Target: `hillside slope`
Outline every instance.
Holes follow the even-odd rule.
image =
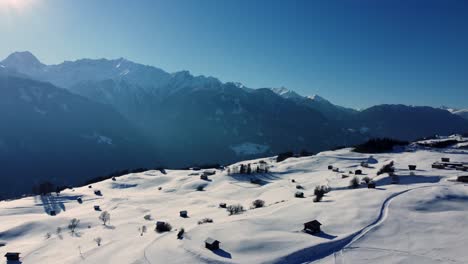
[[[272,157],[263,159],[270,167],[270,173],[253,175],[227,174],[219,169],[208,181],[200,179],[201,171],[149,171],[111,179],[88,186],[65,190],[60,195],[40,196],[0,202],[0,239],[6,243],[0,252],[21,251],[24,263],[260,263],[306,263],[314,261],[321,263],[423,263],[461,263],[468,258],[464,245],[468,237],[468,231],[463,226],[468,220],[468,191],[466,185],[452,181],[461,173],[455,170],[439,170],[431,168],[431,163],[447,156],[453,161],[468,161],[468,151],[458,149],[434,150],[411,145],[405,151],[374,155],[370,160],[368,155],[351,152],[347,149],[324,152],[312,157],[292,158],[277,164]],[[350,177],[343,179],[341,175],[357,169],[364,170],[361,177],[370,176],[377,184],[377,189],[368,189],[363,185],[356,189],[348,189]],[[377,169],[394,160],[400,184],[392,184],[387,174],[376,176]],[[229,216],[225,209],[217,207],[220,202],[243,205],[247,210],[242,214]],[[322,233],[312,235],[302,232],[304,223],[315,219],[322,223]],[[313,203],[314,188],[318,185],[329,185],[331,190],[320,203]],[[221,249],[213,252],[204,248],[204,241],[208,236],[221,241]],[[156,221],[168,221],[173,227],[172,232],[158,233],[153,231]],[[97,219],[101,212],[93,210],[94,204],[111,214],[110,224],[104,225]],[[81,219],[75,234],[71,234],[66,227],[72,218]],[[255,198],[265,200],[265,208],[248,209]],[[295,198],[296,185],[301,185],[306,198]],[[181,226],[185,229],[184,239],[177,239],[176,235]],[[327,170],[328,164],[340,168],[340,173]],[[196,224],[204,218],[211,218],[214,223]],[[180,210],[188,210],[188,218],[179,217]],[[408,171],[408,164],[417,164],[417,171]],[[371,163],[369,168],[360,167],[362,160]],[[102,237],[102,245],[98,247],[93,239]],[[259,159],[242,163],[258,164]],[[152,216],[151,220],[143,219],[148,213]],[[147,226],[147,232],[140,232],[142,226]],[[56,228],[62,226],[62,231],[57,235]],[[82,204],[76,202],[77,197],[82,197]],[[204,185],[204,191],[197,191],[200,185]],[[101,190],[101,195],[94,194],[94,190]],[[53,209],[57,216],[48,215]]]

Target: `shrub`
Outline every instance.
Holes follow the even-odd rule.
[[[146,225],[144,225],[138,229],[140,233],[140,236],[144,236],[142,235],[147,232],[147,228]]]
[[[243,206],[239,204],[235,204],[237,205],[229,205],[227,208],[228,213],[229,211],[229,215],[241,214],[244,210]]]
[[[198,225],[200,225],[206,223],[213,223],[213,219],[209,218],[203,218],[203,219],[198,221]]]
[[[80,221],[81,220],[79,220],[75,218],[73,218],[72,220],[71,218],[69,225],[68,224],[68,229],[70,230],[72,234],[76,231],[75,230],[77,227]]]
[[[281,162],[289,158],[294,156],[293,152],[289,152],[291,151],[287,152],[286,152],[278,154],[276,161],[277,162]]]
[[[349,187],[352,188],[358,188],[360,184],[360,182],[359,178],[355,176],[356,177],[354,177],[350,180],[350,184]]]
[[[252,203],[252,207],[255,208],[259,208],[264,207],[265,203],[266,202],[260,199],[256,199],[258,200],[254,200]]]
[[[100,246],[101,245],[102,239],[101,237],[98,237],[93,240],[98,244],[96,245]]]
[[[392,174],[395,172],[394,163],[392,160],[391,162],[382,166],[377,173],[377,175],[380,175],[385,173]]]
[[[392,151],[394,146],[405,146],[409,144],[409,143],[405,141],[401,141],[393,139],[387,138],[378,138],[374,139],[371,139],[364,143],[356,146],[355,147],[353,151],[355,152],[364,153],[383,153]]]
[[[157,224],[155,230],[156,232],[160,233],[164,232],[168,232],[172,230],[172,226],[167,222],[165,222],[161,224]]]
[[[99,220],[101,220],[105,226],[110,220],[110,213],[109,213],[106,211],[104,211],[104,213],[103,211],[99,217]]]
[[[320,202],[325,194],[329,192],[330,190],[331,189],[327,186],[323,185],[319,186],[316,186],[314,190],[314,194],[316,197],[314,198],[314,202]]]
[[[148,221],[152,220],[152,218],[151,214],[148,214],[144,216],[144,219]]]
[[[370,184],[368,183],[372,181],[371,180],[370,177],[366,176],[361,180],[363,181],[367,184]]]
[[[184,237],[185,230],[186,229],[182,228],[178,231],[177,236],[178,237],[176,238],[181,239]]]

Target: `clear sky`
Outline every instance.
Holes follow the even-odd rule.
[[[0,57],[4,59],[10,52],[29,50],[45,63],[49,64],[82,58],[113,58],[124,57],[133,61],[159,67],[169,72],[188,70],[193,73],[214,76],[223,81],[236,81],[253,88],[284,86],[305,95],[319,94],[337,104],[358,108],[383,103],[400,103],[418,105],[468,107],[468,1],[460,0],[394,0],[390,1],[362,0],[321,1],[267,0],[124,0],[0,0]]]

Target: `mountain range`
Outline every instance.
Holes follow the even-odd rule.
[[[317,95],[309,97],[300,95],[285,88],[270,88],[252,89],[233,82],[224,83],[213,77],[194,76],[187,71],[169,73],[156,67],[139,64],[122,58],[113,60],[103,59],[84,59],[53,65],[45,65],[29,52],[15,52],[0,62],[0,107],[3,113],[0,122],[8,128],[0,131],[0,152],[14,162],[8,162],[13,167],[28,163],[33,167],[42,164],[41,168],[27,170],[23,173],[16,173],[18,177],[48,178],[63,184],[79,182],[101,173],[125,167],[143,166],[185,167],[203,164],[228,163],[247,158],[272,155],[289,150],[314,152],[343,145],[347,146],[356,144],[373,137],[390,137],[403,140],[412,140],[423,137],[468,132],[468,122],[462,115],[438,108],[397,105],[378,105],[360,111],[336,105]],[[70,175],[53,175],[54,165],[70,168]]]

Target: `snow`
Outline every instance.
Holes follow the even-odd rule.
[[[288,159],[276,164],[274,157],[240,162],[245,163],[258,163],[261,159],[269,164],[271,173],[255,175],[227,175],[226,171],[218,170],[206,182],[189,170],[167,170],[166,175],[156,170],[126,175],[87,186],[64,190],[60,195],[28,197],[20,199],[0,202],[0,241],[7,244],[0,248],[0,255],[13,251],[20,251],[23,263],[221,263],[456,263],[466,263],[468,256],[465,246],[468,242],[468,213],[468,185],[453,181],[461,171],[431,169],[431,163],[447,156],[453,161],[468,162],[468,152],[411,147],[409,151],[373,155],[369,168],[362,168],[359,163],[369,161],[370,155],[355,153],[348,149],[322,152],[314,156]],[[368,189],[363,186],[357,189],[348,189],[349,178],[342,179],[341,174],[328,170],[327,165],[332,165],[345,172],[359,168],[377,183],[377,189]],[[388,175],[376,176],[376,172],[382,165],[394,160],[401,184],[391,184]],[[301,232],[304,223],[315,219],[322,223],[322,234],[312,235]],[[226,210],[218,207],[219,202],[242,205],[247,209],[243,214],[229,216]],[[318,185],[329,185],[333,190],[326,194],[322,202],[313,203],[314,188]],[[111,222],[106,227],[98,220],[99,212],[92,209],[95,204],[111,214]],[[156,221],[168,221],[173,227],[173,231],[160,234],[153,231]],[[219,240],[221,249],[213,252],[204,248],[204,241],[209,237]],[[66,228],[71,218],[78,218],[80,223],[74,236]],[[257,209],[248,209],[254,199],[264,199],[266,207]],[[305,199],[294,198],[297,183],[304,187]],[[177,239],[176,233],[182,226],[186,231],[184,239]],[[215,222],[198,225],[197,222],[207,216]],[[252,176],[262,180],[262,185],[250,183]],[[416,164],[418,169],[412,173],[407,168],[408,164]],[[188,210],[188,218],[179,217],[180,210]],[[147,225],[148,231],[142,235],[137,229]],[[102,245],[98,247],[93,239],[102,237]],[[248,149],[256,144],[246,143],[240,147]],[[153,219],[149,222],[142,217],[150,213]],[[201,184],[206,186],[204,191],[195,190]],[[94,194],[96,189],[102,190],[102,197]],[[46,213],[55,210],[57,215],[52,217]],[[77,197],[82,197],[83,204],[76,202]],[[60,234],[56,233],[57,227],[63,227]]]

